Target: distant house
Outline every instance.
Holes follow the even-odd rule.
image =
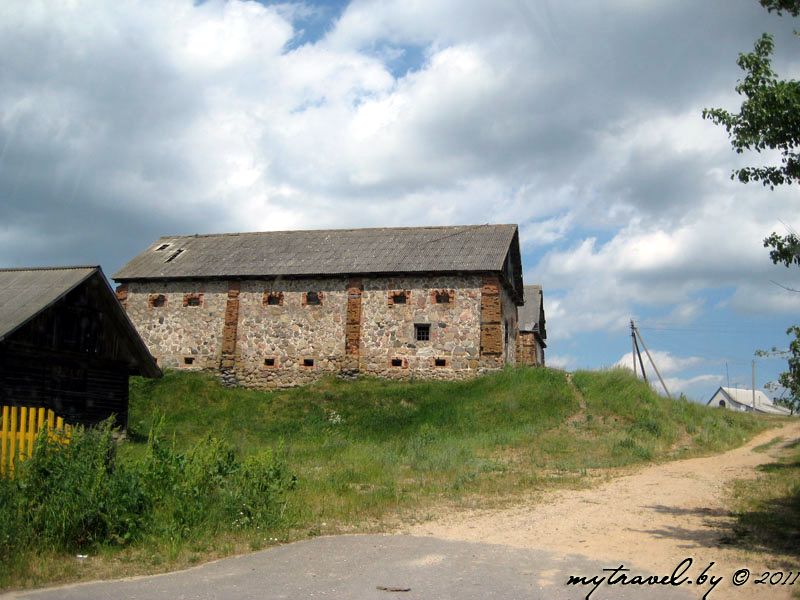
[[[720,387],[711,398],[706,405],[737,411],[789,416],[791,411],[783,407],[775,405],[770,398],[760,390],[755,390],[755,403],[752,389],[742,389],[726,387]]]
[[[308,383],[326,374],[364,373],[391,378],[461,379],[516,363],[517,307],[523,304],[522,270],[517,225],[458,226],[264,232],[162,237],[114,274],[119,299],[161,367],[210,370],[219,373],[223,382],[258,388],[284,387]]]
[[[546,331],[542,289],[540,285],[525,285],[524,290],[524,304],[518,311],[519,333],[517,355],[518,364],[533,366],[545,366]]]
[[[0,405],[39,407],[47,407],[70,423],[93,424],[115,414],[118,426],[126,427],[128,412],[128,377],[133,374],[159,378],[161,372],[117,300],[99,266],[18,269],[0,269]]]

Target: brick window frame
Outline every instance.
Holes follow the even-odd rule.
[[[149,294],[148,299],[148,308],[161,308],[167,306],[167,298],[165,294]]]
[[[204,294],[201,292],[197,293],[188,293],[184,294],[183,301],[183,307],[202,307],[204,303]]]
[[[410,304],[411,290],[389,290],[387,297],[387,302],[388,306],[394,306],[395,304],[406,305]],[[396,302],[396,298],[403,297],[405,301],[401,302]]]
[[[308,291],[302,293],[302,306],[319,306],[323,305],[324,301],[324,296],[323,292],[319,291]],[[317,302],[312,301],[315,295]],[[309,294],[312,300],[310,303],[309,301]]]
[[[430,291],[430,303],[439,306],[452,306],[455,302],[455,289],[436,289]]]
[[[283,292],[265,291],[263,295],[262,302],[263,307],[271,306],[284,306],[284,296]]]

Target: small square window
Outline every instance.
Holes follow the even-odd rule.
[[[416,341],[430,341],[430,324],[414,324],[415,337]]]
[[[271,357],[269,358],[265,358],[264,361],[264,366],[269,367],[273,367],[277,364],[275,358]]]
[[[392,360],[391,358],[391,366],[394,367],[402,367],[403,363],[402,359],[397,358],[393,358]]]
[[[393,291],[389,292],[389,305],[401,304],[405,305],[408,301],[409,292],[402,290],[398,291]]]
[[[166,302],[166,296],[163,294],[151,294],[149,297],[149,303],[150,307],[156,308],[165,306]]]
[[[447,363],[445,358],[435,358],[434,362],[434,366],[439,367],[445,367]]]
[[[436,304],[451,304],[451,294],[447,291],[437,291],[435,294],[435,300]]]
[[[184,357],[184,359],[183,360],[185,365],[190,366],[194,364],[195,360],[195,358],[193,357]]]
[[[264,306],[283,306],[283,292],[264,292],[263,302]]]
[[[303,360],[303,366],[306,367],[313,367],[315,363],[314,359],[308,358],[304,359]]]
[[[203,305],[203,293],[190,293],[189,294],[185,294],[183,304],[186,307],[199,307]]]
[[[314,291],[310,291],[305,293],[305,301],[306,305],[322,305],[322,294],[318,292]]]

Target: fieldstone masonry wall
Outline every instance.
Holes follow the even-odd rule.
[[[466,378],[516,360],[516,306],[496,275],[439,275],[353,278],[342,277],[191,282],[132,282],[118,289],[119,297],[149,348],[162,367],[219,371],[224,382],[258,388],[286,387],[308,383],[325,374],[367,373],[390,378],[415,377],[445,379]],[[163,306],[153,307],[149,299],[153,294],[166,296]],[[417,326],[427,327],[429,339],[418,339]],[[188,294],[200,299],[200,307],[183,302]],[[319,305],[306,301],[318,296]],[[508,343],[503,343],[507,327]]]
[[[517,360],[517,365],[536,366],[539,364],[537,353],[537,349],[535,336],[533,332],[520,332],[518,337]]]
[[[482,365],[480,353],[481,276],[466,276],[414,277],[377,277],[366,280],[362,299],[363,307],[361,346],[361,370],[368,373],[391,378],[419,377],[445,379],[464,378],[475,374]],[[415,325],[429,325],[429,340],[417,340],[415,333]],[[448,302],[437,302],[437,291],[439,296],[447,296]],[[402,297],[406,298],[404,302],[396,301]]]
[[[220,365],[222,339],[227,299],[228,283],[224,281],[183,281],[179,282],[150,282],[144,283],[130,282],[125,290],[118,288],[118,293],[125,292],[125,307],[136,328],[161,367],[182,368],[218,369]],[[203,297],[201,306],[183,306],[185,293],[202,293]],[[164,305],[156,307],[150,305],[150,295],[164,295]]]

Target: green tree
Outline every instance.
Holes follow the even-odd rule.
[[[794,340],[790,342],[789,350],[781,350],[774,347],[769,351],[757,351],[756,356],[779,356],[786,357],[788,361],[788,371],[781,373],[777,382],[768,384],[768,388],[774,390],[779,386],[785,390],[786,394],[782,397],[776,400],[776,403],[789,409],[794,414],[800,413],[800,326],[795,325],[787,329],[786,333],[790,336],[794,335]]]
[[[735,151],[741,154],[747,151],[779,150],[781,154],[781,164],[756,167],[745,167],[734,170],[731,177],[744,183],[758,181],[774,190],[775,185],[789,184],[800,181],[800,81],[779,79],[771,66],[774,38],[766,32],[756,42],[753,52],[740,54],[736,64],[746,73],[735,88],[738,94],[744,96],[739,113],[731,113],[721,108],[703,109],[703,117],[725,127]],[[796,17],[800,12],[800,0],[761,0],[762,5],[780,15],[785,11]]]
[[[725,127],[734,150],[740,154],[749,151],[779,150],[781,157],[780,164],[755,167],[746,167],[734,170],[730,178],[746,183],[757,181],[773,190],[776,185],[800,183],[800,81],[780,79],[772,69],[771,61],[774,48],[774,38],[765,32],[756,42],[753,52],[740,54],[736,64],[746,73],[734,89],[744,98],[738,113],[731,113],[721,108],[703,109],[703,118]],[[786,333],[795,336],[787,353],[789,370],[781,374],[778,383],[788,391],[789,397],[780,401],[794,412],[800,411],[800,326],[791,326]],[[793,230],[782,236],[774,232],[764,240],[764,247],[771,248],[770,257],[774,264],[783,264],[787,267],[800,266],[800,238]],[[794,17],[800,16],[800,0],[758,0],[764,8],[781,16],[786,13]]]

